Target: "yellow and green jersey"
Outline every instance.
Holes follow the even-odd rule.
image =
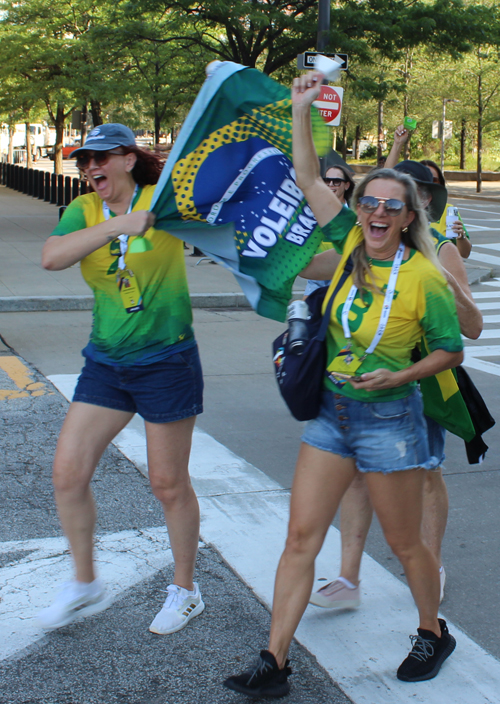
[[[126,312],[117,284],[118,261],[120,253],[119,240],[114,240],[85,257],[81,262],[82,275],[94,294],[93,325],[90,341],[82,353],[100,363],[126,366],[151,364],[194,345],[191,307],[187,282],[182,241],[164,231],[150,228],[145,236],[154,245],[152,250],[139,253],[130,253],[130,247],[125,256],[126,267],[134,273],[142,295],[144,310],[132,313]],[[101,200],[95,192],[76,198],[67,208],[52,234],[61,236],[96,225],[105,221]],[[149,185],[139,190],[134,200],[132,210],[149,210],[151,199],[156,186]]]
[[[410,367],[412,351],[424,335],[430,352],[440,348],[451,353],[461,351],[463,347],[453,294],[449,289],[444,278],[432,263],[416,250],[410,250],[410,257],[401,264],[389,320],[384,333],[374,352],[363,361],[355,374],[360,374],[382,368],[395,372]],[[358,290],[349,313],[350,342],[354,353],[360,358],[372,342],[380,320],[385,293],[393,263],[373,260],[372,267],[376,283],[383,294]],[[361,227],[355,226],[356,214],[344,208],[339,215],[322,228],[325,238],[333,242],[337,250],[342,252],[342,259],[337,269],[325,299],[324,309],[341,276],[348,257],[363,239]],[[341,319],[343,307],[354,281],[351,274],[335,297],[327,338],[328,367],[348,341],[344,336]],[[326,377],[325,384],[331,390],[362,401],[379,401],[403,398],[411,393],[416,382],[395,388],[376,391],[366,391],[355,388],[347,382],[340,390]]]

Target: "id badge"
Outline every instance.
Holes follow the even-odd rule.
[[[133,313],[144,310],[141,293],[135,276],[130,270],[126,270],[119,273],[118,278],[118,286],[120,293],[122,302],[127,313]]]
[[[349,377],[354,377],[362,362],[352,350],[349,345],[347,345],[339,351],[337,355],[330,364],[327,369],[331,381],[340,387],[344,386]]]

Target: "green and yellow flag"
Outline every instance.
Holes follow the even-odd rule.
[[[311,210],[296,184],[292,160],[292,128],[290,91],[260,72],[231,62],[215,62],[185,121],[163,171],[153,197],[152,208],[157,217],[155,225],[194,245],[233,272],[253,308],[262,316],[284,321],[295,277],[310,262],[322,240],[322,235]],[[317,151],[321,156],[330,150],[330,133],[317,110],[312,107],[313,131]]]

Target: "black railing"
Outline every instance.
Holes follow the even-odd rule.
[[[0,167],[0,184],[57,206],[67,206],[75,198],[88,192],[87,182],[68,176],[59,175],[35,169],[29,169],[20,165],[1,162]]]

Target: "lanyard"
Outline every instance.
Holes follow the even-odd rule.
[[[121,270],[125,270],[126,267],[125,262],[125,255],[128,249],[128,242],[129,236],[122,234],[117,237],[120,243],[120,256],[118,262],[118,268]],[[110,215],[110,211],[109,207],[104,200],[102,205],[104,217],[106,221],[109,220]],[[133,195],[130,202],[128,209],[126,213],[127,215],[131,213],[133,203],[138,191],[138,186],[136,183]]]
[[[394,259],[391,271],[380,318],[377,330],[371,343],[363,356],[365,357],[373,352],[380,341],[383,335],[387,325],[394,296],[397,279],[404,254],[405,246],[401,242]],[[345,339],[351,339],[351,333],[349,327],[348,315],[358,289],[354,284],[350,290],[349,294],[343,307],[341,318]]]

